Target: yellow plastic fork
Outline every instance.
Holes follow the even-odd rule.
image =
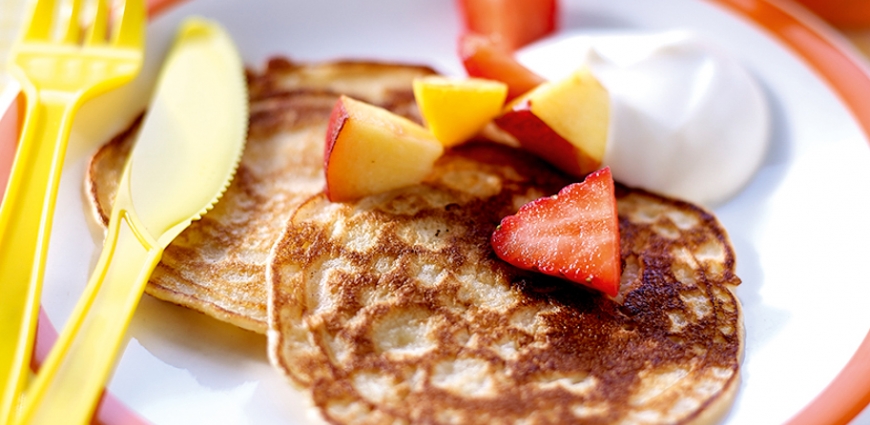
[[[30,7],[29,23],[24,25],[21,38],[11,52],[9,64],[10,72],[20,81],[27,99],[26,117],[4,200],[0,206],[0,386],[0,424],[8,424],[17,413],[31,358],[45,264],[57,192],[73,115],[81,104],[94,96],[130,81],[140,70],[143,62],[146,16],[143,0],[126,0],[117,22],[108,35],[109,7],[105,0],[97,0],[92,25],[84,34],[79,24],[83,0],[73,0],[55,16],[56,0],[35,0]],[[55,38],[55,25],[60,31]]]

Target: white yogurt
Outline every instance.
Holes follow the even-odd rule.
[[[713,205],[729,198],[747,183],[759,167],[766,152],[770,137],[770,115],[763,91],[747,71],[732,57],[691,33],[680,31],[654,33],[630,33],[591,35],[565,35],[540,42],[518,53],[519,61],[547,79],[560,79],[582,66],[587,66],[611,94],[611,119],[604,162],[611,167],[615,179],[625,184],[707,205]]]

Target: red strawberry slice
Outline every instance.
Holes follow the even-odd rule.
[[[563,278],[599,290],[610,296],[616,296],[619,288],[620,274],[620,254],[618,221],[613,179],[609,168],[603,168],[587,176],[585,181],[567,186],[554,196],[538,199],[525,205],[514,215],[504,218],[492,236],[491,242],[497,256],[517,267]]]
[[[537,40],[554,32],[559,20],[559,5],[557,0],[458,0],[458,8],[468,31],[485,35],[499,40],[511,51]]]

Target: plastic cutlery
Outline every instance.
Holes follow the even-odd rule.
[[[31,6],[28,24],[24,25],[21,40],[13,47],[10,57],[10,71],[20,81],[27,100],[26,116],[19,145],[12,168],[6,193],[0,211],[0,311],[0,423],[8,423],[19,405],[20,394],[28,373],[47,251],[57,191],[73,115],[84,101],[129,81],[140,71],[143,59],[145,14],[143,0],[127,0],[111,35],[107,37],[109,16],[107,3],[98,0],[93,23],[85,34],[81,33],[79,18],[82,0],[73,0],[69,7],[59,9],[67,15],[54,18],[56,5],[54,0],[37,0]],[[55,25],[60,31],[59,37],[53,37]]]
[[[83,424],[90,420],[103,386],[112,370],[127,327],[150,275],[167,245],[192,222],[211,208],[229,184],[242,154],[247,130],[247,92],[243,65],[230,38],[217,24],[197,18],[184,22],[162,69],[154,96],[120,182],[101,256],[84,292],[32,386],[25,392],[23,409],[18,423]]]

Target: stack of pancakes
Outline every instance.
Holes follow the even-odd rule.
[[[623,271],[620,294],[615,300],[553,278],[513,268],[495,256],[488,241],[499,220],[533,199],[555,193],[571,180],[516,148],[480,141],[448,150],[425,183],[347,203],[331,203],[323,196],[323,142],[329,112],[340,93],[385,107],[419,122],[410,85],[414,77],[433,73],[426,67],[356,62],[296,64],[280,59],[271,61],[263,72],[250,72],[251,116],[248,145],[234,182],[218,204],[170,245],[148,284],[147,293],[269,336],[269,357],[277,368],[308,392],[324,418],[331,423],[640,423],[712,423],[724,417],[737,391],[743,342],[742,315],[736,295],[735,257],[726,233],[711,213],[684,202],[621,186],[617,190]],[[137,123],[130,129],[102,147],[94,156],[88,172],[88,190],[97,215],[105,222]]]
[[[430,68],[373,63],[349,62],[302,66],[279,59],[271,60],[263,73],[249,73],[250,116],[248,141],[234,179],[218,203],[200,220],[193,222],[165,251],[147,286],[146,292],[158,298],[201,311],[216,318],[263,334],[267,330],[265,270],[270,250],[284,229],[285,223],[298,205],[324,188],[323,163],[323,144],[328,118],[339,92],[383,106],[419,121],[410,84],[414,77],[434,73]],[[133,144],[139,124],[138,119],[131,127],[100,148],[92,158],[88,168],[86,189],[99,222],[106,226],[125,161]]]

